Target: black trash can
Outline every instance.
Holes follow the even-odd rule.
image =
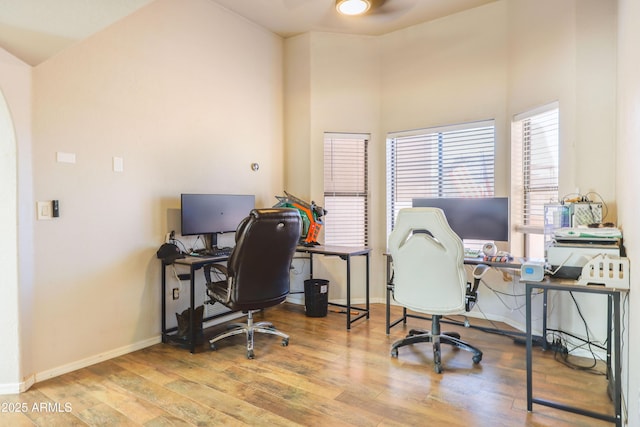
[[[305,299],[305,304],[306,316],[311,317],[324,317],[327,315],[328,299],[328,291],[329,281],[324,279],[309,279],[304,281]]]

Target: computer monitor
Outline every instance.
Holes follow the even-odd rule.
[[[255,195],[203,194],[181,194],[181,235],[201,235],[211,238],[211,245],[215,246],[217,242],[217,233],[234,232],[239,224],[255,207]]]
[[[442,209],[452,230],[462,239],[477,240],[487,242],[492,241],[509,242],[509,203],[507,197],[494,197],[492,198],[414,198],[412,202],[413,207],[434,207]]]

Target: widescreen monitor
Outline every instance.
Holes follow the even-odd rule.
[[[486,241],[484,242],[494,241],[507,242],[509,238],[509,203],[507,197],[493,197],[491,198],[414,198],[412,202],[413,207],[434,207],[442,209],[452,230],[462,239]]]
[[[239,224],[255,207],[255,195],[204,194],[181,194],[181,235],[212,235],[217,233],[234,232]]]

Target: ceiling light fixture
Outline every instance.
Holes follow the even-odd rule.
[[[336,8],[339,13],[346,15],[360,15],[366,13],[369,9],[371,5],[369,0],[336,0]]]

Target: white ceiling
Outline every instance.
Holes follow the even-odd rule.
[[[379,7],[370,11],[366,16],[356,17],[339,16],[335,11],[335,0],[210,0],[281,36],[286,37],[310,31],[322,31],[369,35],[379,35],[479,6],[496,0],[387,0]],[[0,46],[29,64],[36,65],[76,42],[108,26],[154,0],[0,0]]]

